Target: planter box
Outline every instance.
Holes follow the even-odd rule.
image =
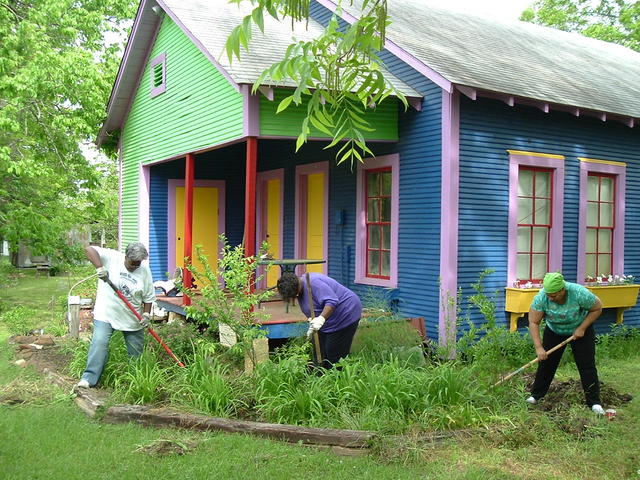
[[[600,299],[604,308],[616,308],[616,323],[623,323],[623,314],[625,310],[636,305],[640,286],[636,284],[627,284],[629,285],[593,286],[585,286],[591,291]],[[507,287],[505,290],[505,310],[510,313],[510,330],[514,332],[517,328],[517,321],[528,312],[533,299],[540,289],[535,288],[529,289],[513,288]]]

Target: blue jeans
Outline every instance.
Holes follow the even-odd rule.
[[[108,358],[108,349],[110,340],[114,330],[110,323],[94,320],[93,323],[93,332],[92,339],[88,354],[86,368],[81,378],[87,381],[91,387],[95,386],[98,382],[102,374]],[[129,356],[132,357],[138,357],[143,353],[144,339],[144,334],[145,328],[135,331],[122,331]]]

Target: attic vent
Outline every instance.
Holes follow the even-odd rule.
[[[151,60],[150,67],[150,81],[151,91],[150,95],[152,98],[166,91],[166,53],[162,53]]]

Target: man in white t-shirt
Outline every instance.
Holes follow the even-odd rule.
[[[149,325],[151,308],[155,297],[152,276],[148,266],[141,263],[148,258],[148,252],[141,242],[132,242],[126,248],[125,253],[109,249],[90,246],[86,248],[87,259],[95,266],[99,279],[95,305],[93,312],[94,319],[92,341],[89,349],[86,368],[77,386],[86,388],[95,386],[99,380],[107,360],[109,343],[113,332],[117,330],[122,331],[129,356],[137,357],[142,354],[144,343],[144,329]],[[107,278],[111,280],[133,306],[144,317],[141,323],[106,282]]]

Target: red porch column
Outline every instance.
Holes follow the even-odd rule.
[[[257,137],[247,137],[246,160],[246,188],[245,192],[244,247],[246,256],[253,256],[256,252],[255,246],[256,238],[256,191],[257,169]]]
[[[184,222],[184,250],[185,266],[192,263],[192,242],[193,220],[193,198],[194,176],[194,154],[187,154],[185,164],[185,199],[184,203],[185,207]],[[192,287],[192,273],[185,267],[183,280],[184,286],[188,288]],[[183,295],[183,306],[191,305],[191,300],[189,296]]]
[[[244,244],[245,256],[248,257],[255,255],[256,251],[255,245],[256,241],[256,192],[257,170],[257,137],[248,137],[246,149],[246,178],[245,201],[244,236]],[[254,289],[254,285],[252,281],[249,287],[251,293]]]

